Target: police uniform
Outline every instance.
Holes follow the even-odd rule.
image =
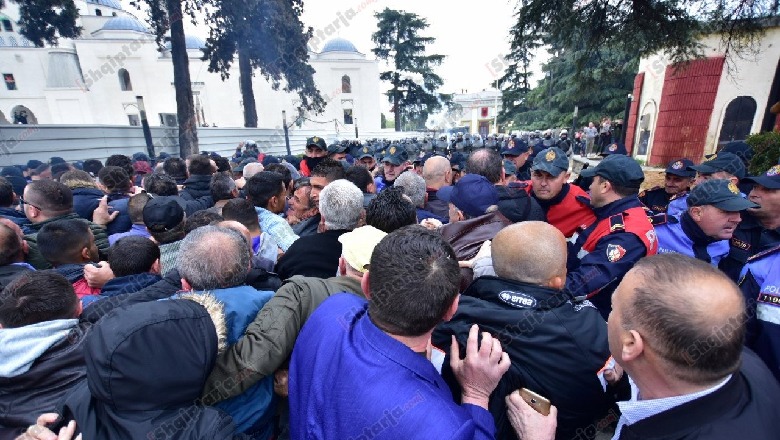
[[[382,163],[390,163],[396,166],[408,161],[408,155],[405,149],[401,148],[396,145],[391,145],[386,151],[386,152],[382,159]],[[386,188],[393,186],[395,179],[392,181],[387,181],[383,174],[373,179],[376,187],[377,194]]]
[[[654,221],[659,248],[657,253],[669,253],[676,252],[696,258],[717,267],[718,263],[729,251],[729,243],[727,239],[721,240],[706,235],[690,215],[688,210],[679,217],[664,216],[668,220],[662,223]],[[709,180],[699,184],[691,193],[688,200],[689,207],[710,205],[727,212],[738,212],[759,206],[741,197],[737,187],[732,182],[724,180]]]
[[[299,166],[299,170],[302,176],[306,177],[310,177],[312,171],[316,166],[320,162],[325,158],[323,157],[312,157],[304,156]],[[327,146],[324,139],[320,137],[314,136],[315,137],[308,138],[306,142],[306,147],[311,146],[315,146],[323,151],[327,151]]]
[[[746,346],[751,349],[765,362],[776,378],[780,381],[780,244],[772,248],[749,257],[746,265],[740,278],[739,285],[745,297],[748,317],[746,340]]]
[[[757,218],[745,211],[742,215],[742,222],[738,225],[730,242],[730,250],[728,256],[720,261],[719,268],[733,280],[738,280],[744,266],[751,256],[780,245],[780,228],[772,229],[764,228]],[[780,165],[776,165],[760,176],[746,178],[745,181],[752,182],[773,190],[780,190]]]
[[[501,152],[502,157],[511,156],[518,156],[527,152],[531,149],[526,142],[519,138],[512,138],[507,141],[507,146]],[[517,168],[516,175],[518,181],[525,181],[530,180],[530,159],[521,167]]]
[[[648,190],[642,191],[639,195],[640,201],[650,210],[655,214],[666,213],[669,205],[672,200],[684,197],[688,190],[675,194],[668,194],[663,186],[657,186]],[[696,172],[688,167],[694,165],[690,159],[682,158],[683,159],[674,160],[670,162],[665,172],[668,176],[670,174],[685,178],[692,179],[696,177]],[[679,215],[679,212],[671,215]]]
[[[536,197],[532,190],[532,182],[528,182],[527,191],[540,205],[545,212],[548,223],[560,230],[567,239],[574,235],[577,230],[583,230],[597,220],[590,205],[590,200],[586,192],[576,186],[565,183],[559,194],[548,200],[543,200]],[[556,177],[562,173],[568,171],[569,161],[564,151],[555,147],[541,151],[535,158],[531,167],[531,171],[544,171]]]
[[[637,196],[628,196],[598,208],[594,208],[596,221],[573,237],[569,247],[568,270],[566,288],[577,300],[590,299],[606,320],[611,310],[611,295],[625,274],[643,257],[656,254],[658,248],[654,229],[647,215],[644,207]],[[618,185],[629,187],[638,187],[645,178],[641,168],[632,158],[622,155],[611,155],[600,162],[596,167],[583,170],[585,177],[593,177],[597,175]]]

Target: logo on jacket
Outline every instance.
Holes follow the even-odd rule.
[[[652,248],[656,239],[656,234],[653,228],[650,230],[646,232],[646,237],[648,240]]]
[[[609,261],[613,263],[618,261],[626,254],[626,250],[622,246],[614,244],[609,244],[607,248],[607,257]]]
[[[536,299],[529,295],[522,293],[510,291],[501,291],[499,294],[499,299],[511,306],[518,308],[535,308],[537,303]]]

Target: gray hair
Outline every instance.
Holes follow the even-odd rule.
[[[344,229],[351,230],[357,227],[363,211],[363,193],[358,187],[348,180],[342,179],[338,179],[327,185],[321,192],[319,196],[319,210],[325,221],[325,225],[328,230],[335,230]]]
[[[416,173],[410,172],[403,172],[396,180],[394,186],[402,188],[404,195],[407,195],[415,206],[419,208],[423,207],[425,203],[426,187],[426,183],[424,179]]]
[[[243,170],[243,174],[242,174],[245,179],[248,179],[257,174],[264,171],[264,167],[262,163],[256,162],[246,164]]]
[[[178,258],[178,269],[181,277],[189,282],[194,290],[209,290],[239,286],[244,284],[250,267],[250,254],[249,245],[241,234],[233,229],[215,226],[202,226],[190,232],[182,242]]]

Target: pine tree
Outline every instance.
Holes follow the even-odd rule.
[[[391,82],[392,88],[385,93],[393,107],[396,132],[400,131],[402,125],[415,129],[423,128],[429,115],[435,112],[452,100],[452,95],[435,93],[443,84],[442,78],[433,72],[433,68],[441,64],[445,56],[436,54],[425,55],[426,46],[436,40],[432,37],[424,37],[419,34],[428,27],[427,20],[413,13],[386,8],[381,12],[374,15],[378,20],[378,29],[371,37],[376,46],[372,51],[379,59],[391,62],[391,69],[380,73],[380,80]],[[421,78],[416,80],[410,76],[415,75]]]
[[[227,78],[236,53],[238,54],[240,82],[244,108],[245,127],[257,127],[258,120],[252,82],[253,71],[257,69],[270,82],[274,90],[278,90],[284,78],[285,84],[284,91],[297,93],[301,103],[300,110],[322,112],[325,102],[313,80],[314,69],[308,64],[309,57],[307,45],[313,33],[312,27],[306,28],[300,19],[303,8],[303,0],[251,0],[245,1],[215,0],[213,12],[209,14],[210,35],[206,43],[204,59],[209,61],[209,72],[220,72],[223,79]]]
[[[19,4],[19,33],[36,46],[41,48],[46,44],[57,46],[59,38],[76,38],[80,36],[83,28],[77,25],[76,21],[79,15],[78,10],[73,0],[26,0],[14,2]],[[0,0],[0,10],[5,6],[5,2]]]

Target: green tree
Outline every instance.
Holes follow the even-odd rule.
[[[19,5],[19,33],[25,37],[37,47],[42,47],[46,44],[57,46],[59,38],[76,38],[80,36],[83,28],[77,25],[76,21],[79,15],[73,0],[25,0],[23,1],[13,1]],[[0,9],[5,8],[5,0],[0,0]]]
[[[379,59],[391,62],[391,69],[380,73],[380,80],[391,82],[392,88],[385,92],[393,106],[395,130],[400,131],[402,125],[414,128],[423,128],[429,115],[435,112],[452,100],[452,95],[435,93],[443,84],[442,78],[433,72],[433,68],[440,65],[445,56],[436,54],[425,55],[426,46],[436,40],[432,37],[424,37],[419,34],[428,27],[427,20],[413,13],[386,8],[381,12],[374,15],[378,20],[378,29],[371,37],[376,46],[372,51]],[[416,80],[413,75],[421,79]]]
[[[144,5],[148,7],[148,16],[147,20],[156,36],[157,44],[162,46],[166,32],[170,31],[171,55],[174,77],[174,84],[177,107],[178,135],[180,156],[184,157],[198,153],[197,121],[195,114],[189,67],[189,58],[187,53],[183,23],[183,19],[189,19],[193,24],[197,23],[196,12],[202,9],[208,0],[134,0],[129,3],[139,9]]]
[[[239,65],[239,80],[244,106],[244,127],[257,127],[258,120],[252,82],[253,71],[258,68],[266,80],[270,81],[273,89],[278,90],[283,78],[286,84],[283,91],[297,92],[301,103],[299,108],[307,112],[321,113],[326,104],[313,80],[314,69],[308,64],[309,58],[307,46],[314,29],[305,27],[300,19],[303,8],[303,0],[252,0],[246,1],[214,0],[214,8],[207,20],[210,26],[210,35],[206,42],[204,60],[209,60],[209,72],[219,72],[224,80],[229,76],[231,66],[237,52]]]

